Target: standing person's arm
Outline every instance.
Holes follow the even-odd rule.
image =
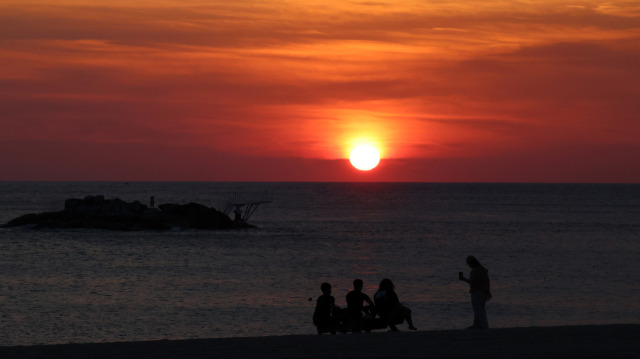
[[[482,287],[482,274],[479,270],[474,268],[470,271],[469,279],[466,278],[462,275],[460,275],[460,280],[464,281],[468,283],[469,283],[471,291],[472,290],[478,290],[478,288]]]
[[[484,279],[485,281],[485,287],[486,285],[485,292],[485,300],[487,301],[491,300],[492,296],[490,288],[490,279],[487,272],[484,273],[485,277]]]
[[[470,280],[464,277],[464,276],[463,272],[459,272],[459,280],[469,283],[470,283]]]
[[[479,287],[480,283],[482,280],[480,271],[476,268],[475,268],[471,270],[470,274],[469,283],[472,288],[476,289]]]

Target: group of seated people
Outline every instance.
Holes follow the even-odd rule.
[[[313,317],[313,322],[319,334],[326,333],[349,332],[358,333],[362,331],[369,332],[375,329],[384,329],[389,327],[391,331],[398,331],[396,326],[406,321],[410,330],[417,330],[412,321],[410,309],[400,303],[393,283],[390,279],[386,278],[381,281],[372,301],[369,296],[362,292],[363,281],[357,278],[353,283],[354,289],[346,295],[347,309],[342,309],[335,305],[335,299],[331,294],[331,284],[324,282],[321,286],[322,295],[318,297]]]

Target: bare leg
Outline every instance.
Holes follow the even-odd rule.
[[[410,330],[417,330],[417,329],[414,325],[412,319],[411,311],[409,308],[402,305],[399,306],[401,307],[403,314],[405,320],[406,320]]]

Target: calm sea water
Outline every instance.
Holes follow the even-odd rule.
[[[464,257],[473,253],[489,270],[494,298],[487,306],[491,327],[504,327],[625,323],[640,323],[640,276],[637,267],[640,256],[640,185],[489,184],[299,183],[28,183],[0,182],[0,223],[26,213],[62,210],[65,199],[97,194],[146,203],[152,194],[158,204],[196,202],[222,209],[231,193],[258,197],[267,192],[274,201],[259,208],[250,220],[258,229],[225,231],[113,232],[97,230],[62,230],[0,229],[0,345],[121,341],[299,334],[316,334],[310,319],[321,282],[330,281],[337,304],[341,306],[354,278],[364,279],[366,293],[372,294],[382,277],[392,278],[402,302],[413,310],[414,321],[420,330],[464,328],[472,323],[472,313],[466,284],[457,280],[458,271],[468,271]]]

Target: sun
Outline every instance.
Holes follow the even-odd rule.
[[[380,156],[378,150],[374,147],[370,145],[359,145],[353,149],[350,155],[350,161],[353,166],[357,169],[363,171],[368,171],[374,168],[378,165],[380,160]]]

